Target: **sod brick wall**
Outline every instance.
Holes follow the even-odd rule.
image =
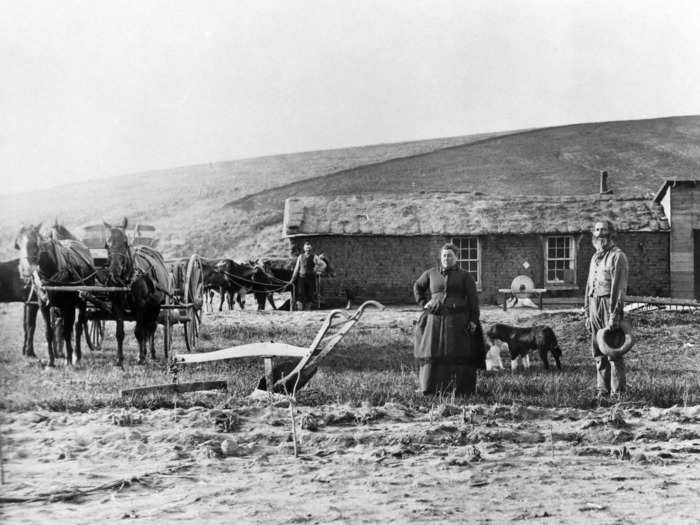
[[[293,255],[300,253],[304,242],[309,239],[316,253],[324,252],[329,258],[335,271],[334,277],[324,278],[321,282],[322,304],[335,307],[344,304],[347,290],[356,303],[372,298],[386,304],[413,304],[412,285],[423,271],[438,264],[439,250],[444,243],[451,241],[451,237],[441,236],[298,236],[290,239]],[[571,285],[559,286],[545,282],[545,257],[546,235],[498,235],[480,236],[481,262],[479,289],[480,300],[484,305],[497,303],[499,288],[508,288],[516,275],[526,275],[531,277],[536,287],[549,289],[548,297],[583,296],[590,259],[593,253],[590,232],[573,235],[576,241],[575,282]],[[670,292],[669,259],[669,232],[664,232],[619,233],[617,243],[628,256],[630,267],[628,294],[668,296]]]

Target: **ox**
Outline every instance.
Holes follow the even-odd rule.
[[[29,290],[24,280],[20,276],[19,267],[20,259],[14,259],[9,261],[0,262],[0,302],[25,302]]]
[[[262,281],[263,286],[267,285],[268,289],[280,293],[291,291],[292,285],[292,278],[295,260],[286,258],[272,259],[261,259],[255,260],[254,265],[262,269],[264,276],[258,276],[258,280]],[[259,310],[264,310],[267,301],[269,302],[273,309],[278,309],[274,302],[273,291],[258,291],[254,294]]]
[[[295,296],[300,296],[297,289],[298,283],[293,283],[292,281],[296,259],[258,259],[254,264],[263,270],[264,275],[256,277],[262,290],[256,292],[255,295],[259,310],[264,309],[267,300],[275,310],[276,308],[273,298],[273,292],[280,292],[293,291]],[[319,253],[314,258],[314,272],[319,277],[330,277],[334,276],[334,270],[328,257],[325,253]],[[285,310],[291,310],[293,306],[291,300],[284,302],[280,309]]]
[[[223,304],[226,299],[230,310],[234,309],[233,308],[234,295],[240,307],[243,309],[245,304],[245,293],[236,293],[233,295],[227,291],[231,286],[223,271],[220,271],[218,265],[224,260],[214,259],[202,260],[203,278],[203,291],[208,307],[208,312],[213,310],[213,301],[214,293],[218,291],[220,298],[219,311],[223,311]]]

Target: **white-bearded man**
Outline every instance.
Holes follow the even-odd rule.
[[[608,221],[600,221],[595,223],[592,234],[593,244],[596,250],[591,260],[585,295],[584,310],[586,316],[586,328],[590,331],[592,352],[596,364],[597,376],[597,402],[604,402],[609,395],[613,400],[619,400],[626,387],[625,363],[623,357],[611,358],[602,354],[596,340],[597,331],[604,328],[619,329],[624,313],[624,303],[627,289],[628,275],[628,261],[626,256],[613,240],[615,232],[613,225]]]

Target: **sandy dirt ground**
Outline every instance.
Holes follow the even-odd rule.
[[[288,401],[242,400],[232,411],[203,408],[144,410],[101,409],[85,413],[52,412],[41,409],[1,414],[5,483],[1,487],[0,523],[108,523],[132,520],[143,523],[195,522],[200,523],[503,523],[697,523],[700,515],[700,406],[659,409],[630,404],[593,410],[518,406],[434,404],[421,409],[390,403],[380,407],[334,405],[314,407],[300,406],[294,411],[298,441],[298,457],[294,452]],[[367,317],[367,324],[397,322],[408,329],[413,312],[384,311]],[[494,309],[485,313],[490,321],[530,315],[527,310],[513,314]],[[298,314],[300,323],[317,326],[322,313]],[[265,323],[277,319],[270,313]]]
[[[74,493],[70,500],[5,503],[1,509],[3,523],[109,523],[127,519],[156,523],[188,522],[215,523],[376,523],[495,522],[515,521],[553,523],[697,523],[700,507],[700,407],[661,409],[547,409],[519,406],[439,405],[420,413],[395,403],[379,407],[299,407],[294,414],[298,427],[298,457],[294,457],[288,403],[250,402],[233,411],[217,411],[198,407],[172,410],[103,410],[82,414],[36,411],[4,415],[5,483],[2,496],[20,499]]]

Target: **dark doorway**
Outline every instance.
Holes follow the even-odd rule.
[[[693,232],[694,250],[693,248],[694,260],[694,277],[695,299],[700,301],[700,229],[694,229]]]

